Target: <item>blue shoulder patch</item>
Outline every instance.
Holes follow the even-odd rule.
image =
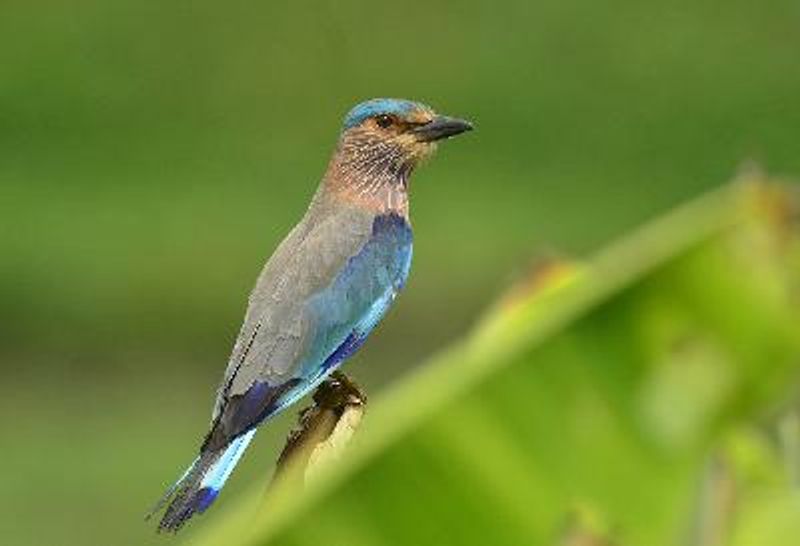
[[[360,124],[367,118],[381,114],[392,114],[400,116],[404,116],[415,110],[428,108],[418,103],[404,99],[382,98],[378,98],[363,102],[355,106],[346,116],[344,122],[344,129],[347,130]]]
[[[326,373],[340,364],[358,349],[389,308],[395,297],[402,288],[408,275],[412,252],[412,234],[410,226],[404,218],[396,214],[378,215],[373,221],[371,237],[358,253],[349,259],[347,264],[328,287],[316,296],[312,304],[317,318],[316,326],[318,334],[313,342],[303,370],[304,377],[312,377]]]
[[[337,367],[357,351],[388,310],[399,291],[403,288],[409,272],[412,250],[412,234],[411,229],[404,217],[394,214],[378,215],[374,220],[371,239],[358,255],[351,260],[347,268],[337,280],[342,281],[349,275],[359,276],[358,270],[368,263],[373,272],[373,280],[378,285],[367,291],[372,293],[369,303],[362,307],[359,314],[348,324],[348,328],[352,328],[345,339],[324,361],[318,373],[326,374]],[[362,278],[357,285],[369,286]]]

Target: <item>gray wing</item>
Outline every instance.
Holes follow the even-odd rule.
[[[245,318],[229,360],[224,379],[219,389],[212,420],[216,420],[231,397],[244,395],[256,380],[271,385],[282,385],[292,380],[310,341],[312,331],[308,303],[312,296],[327,287],[351,257],[358,253],[370,236],[374,215],[356,208],[318,204],[312,206],[301,221],[278,247],[263,269],[251,294]]]

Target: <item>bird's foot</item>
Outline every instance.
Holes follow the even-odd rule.
[[[351,405],[358,405],[362,406],[366,405],[367,399],[366,395],[356,383],[341,371],[336,370],[318,387],[313,396],[313,399],[317,406],[332,408],[342,408]]]
[[[300,411],[298,425],[289,435],[277,462],[276,479],[291,474],[302,477],[304,482],[329,462],[340,458],[346,447],[359,425],[365,410],[366,396],[356,384],[342,372],[336,371],[317,388],[313,395],[314,404]]]

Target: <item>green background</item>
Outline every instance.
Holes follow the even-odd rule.
[[[237,330],[247,294],[266,256],[302,213],[325,166],[343,116],[354,103],[375,96],[399,96],[425,101],[441,112],[473,119],[477,131],[447,144],[411,181],[416,258],[407,292],[349,369],[371,395],[471,324],[477,313],[541,252],[582,255],[666,208],[729,179],[744,161],[755,160],[774,173],[800,173],[800,8],[796,2],[558,2],[326,2],[285,6],[247,2],[146,3],[129,1],[37,2],[5,1],[0,18],[0,449],[0,523],[6,544],[162,544],[140,517],[193,456],[207,424],[212,397]],[[289,421],[284,418],[264,432],[233,478],[222,503],[253,480],[266,480]]]

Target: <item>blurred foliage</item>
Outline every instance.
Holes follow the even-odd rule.
[[[800,425],[792,398],[800,385],[800,212],[798,196],[782,188],[749,180],[706,196],[641,229],[582,265],[537,268],[527,290],[516,290],[483,321],[469,337],[436,357],[415,375],[371,403],[365,423],[344,459],[328,465],[304,490],[292,482],[261,502],[256,516],[253,511],[260,493],[247,498],[248,507],[236,506],[198,544],[205,546],[244,544],[258,545],[501,544],[580,544],[716,546],[750,544],[783,546],[800,531],[800,492],[796,478]]]
[[[440,148],[439,156],[417,173],[411,186],[416,255],[408,287],[382,326],[346,368],[372,397],[438,347],[462,334],[530,258],[549,248],[581,256],[642,222],[728,178],[743,160],[754,158],[776,173],[799,173],[800,90],[798,8],[794,0],[668,0],[661,2],[408,0],[401,5],[358,0],[297,3],[197,0],[190,3],[83,0],[79,2],[4,0],[0,22],[0,451],[6,472],[0,476],[0,524],[4,543],[17,546],[111,544],[116,546],[164,543],[139,517],[188,462],[207,427],[212,398],[242,316],[246,296],[264,259],[302,213],[332,150],[342,116],[356,101],[375,96],[402,96],[426,101],[441,111],[475,120],[477,132]],[[265,481],[290,424],[288,415],[265,427],[223,494],[219,506],[228,504],[248,483]],[[710,410],[701,404],[683,409],[681,422],[665,423],[662,414],[673,401],[673,390],[660,388],[640,416],[667,425],[660,442],[678,442],[693,434],[692,421]],[[718,393],[735,387],[697,356],[698,392]],[[618,371],[607,378],[611,392],[624,392],[631,382]],[[192,524],[196,531],[215,523],[219,508]],[[680,382],[678,368],[667,368],[664,381]]]

